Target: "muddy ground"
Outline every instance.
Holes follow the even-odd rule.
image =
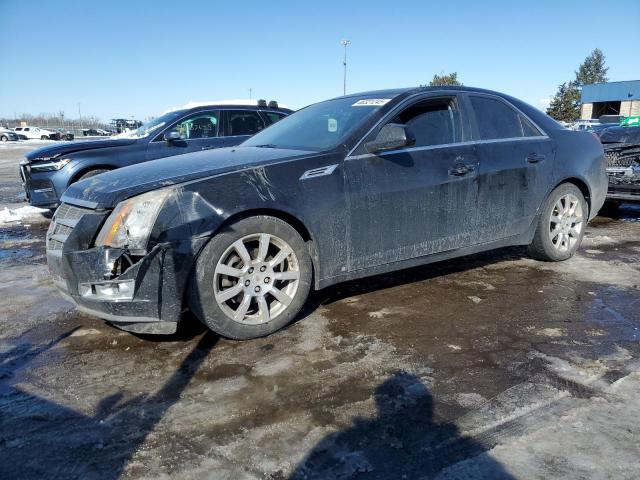
[[[524,249],[511,248],[341,285],[314,294],[300,320],[269,338],[245,342],[230,341],[209,333],[187,314],[178,334],[170,337],[137,337],[77,312],[55,292],[47,274],[43,239],[48,220],[41,217],[0,228],[0,478],[206,478],[219,479],[356,478],[360,479],[479,478],[639,478],[640,467],[640,208],[626,205],[615,217],[599,217],[589,227],[581,252],[570,261],[552,265],[527,259]],[[16,165],[26,148],[0,147],[0,207],[18,201],[19,187]]]

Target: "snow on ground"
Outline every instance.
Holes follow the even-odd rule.
[[[42,214],[50,212],[49,210],[31,206],[22,206],[22,207],[10,209],[6,207],[2,210],[0,210],[0,225],[2,224],[20,222],[26,219],[38,219],[42,217]]]
[[[33,140],[14,141],[0,142],[0,149],[19,148],[29,150],[46,146],[60,142],[53,140],[49,140],[31,139]]]

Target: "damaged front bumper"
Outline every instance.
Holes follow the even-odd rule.
[[[607,159],[607,174],[609,179],[609,183],[607,195],[607,200],[614,201],[629,201],[640,202],[640,145],[616,144],[616,145],[605,145],[605,155]]]
[[[145,256],[132,256],[124,249],[104,247],[91,247],[92,240],[105,219],[107,214],[63,204],[57,212],[47,234],[47,259],[54,282],[64,295],[75,303],[80,311],[104,319],[122,329],[137,333],[175,333],[183,308],[183,300],[193,262],[205,239],[195,239],[155,245]]]

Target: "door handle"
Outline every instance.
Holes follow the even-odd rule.
[[[216,145],[209,145],[201,148],[201,150],[206,150],[220,148],[220,146]]]
[[[541,154],[535,153],[530,153],[526,158],[527,162],[530,163],[538,163],[542,161],[546,158],[546,156]]]
[[[474,166],[469,164],[456,164],[453,168],[449,169],[448,173],[452,176],[463,176],[474,171]]]

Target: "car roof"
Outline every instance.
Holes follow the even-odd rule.
[[[392,98],[400,95],[434,91],[459,91],[471,93],[481,93],[494,95],[502,97],[509,97],[508,95],[500,92],[482,88],[458,85],[444,85],[442,86],[423,86],[403,88],[377,90],[354,93],[339,97],[335,97],[335,99],[342,98],[372,97],[378,95],[382,97]]]
[[[268,105],[260,105],[259,100],[249,99],[232,99],[230,100],[204,101],[203,102],[197,101],[191,101],[182,106],[171,108],[163,112],[163,114],[178,111],[185,111],[198,108],[209,107],[245,107],[275,110],[292,111],[287,105],[279,103],[277,107],[270,107]]]

